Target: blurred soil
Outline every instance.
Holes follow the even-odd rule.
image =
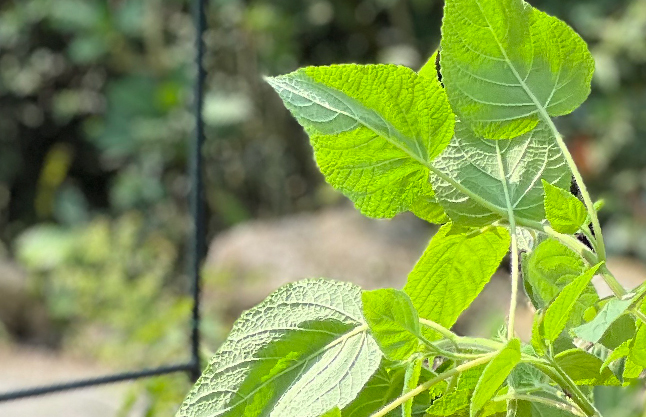
[[[24,347],[12,347],[0,346],[0,392],[67,381],[80,378],[97,377],[110,371],[95,364],[62,355],[54,354],[48,351]],[[0,404],[0,417],[114,417],[122,403],[127,391],[127,384],[115,384],[13,401]]]

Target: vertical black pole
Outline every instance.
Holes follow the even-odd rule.
[[[204,36],[206,24],[205,11],[205,0],[193,0],[195,29],[196,33],[196,62],[197,72],[195,81],[194,100],[195,124],[195,135],[190,155],[190,168],[191,186],[190,199],[192,223],[192,237],[190,247],[190,263],[189,272],[192,285],[191,291],[193,299],[191,341],[191,358],[192,368],[189,374],[193,380],[197,380],[201,374],[200,357],[200,332],[199,328],[200,320],[200,271],[206,248],[206,224],[203,193],[202,150],[204,139],[203,108],[203,98],[205,71],[203,64],[204,50]]]

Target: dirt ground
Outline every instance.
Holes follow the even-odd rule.
[[[60,382],[78,378],[83,378],[100,376],[110,371],[94,364],[30,348],[18,348],[0,347],[0,392]],[[0,416],[5,417],[115,417],[127,389],[127,384],[122,383],[49,395],[22,400],[0,403]]]

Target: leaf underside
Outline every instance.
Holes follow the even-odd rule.
[[[361,289],[351,284],[324,280],[304,280],[282,287],[256,307],[244,313],[236,322],[228,338],[215,355],[178,412],[177,417],[208,417],[227,416],[317,417],[336,406],[342,407],[350,403],[379,366],[381,354],[377,345],[367,333],[361,310]]]

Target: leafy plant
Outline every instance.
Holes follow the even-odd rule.
[[[594,63],[584,41],[564,23],[519,0],[445,0],[441,48],[418,73],[407,68],[389,65],[343,65],[304,68],[290,74],[266,79],[310,136],[317,163],[329,183],[352,200],[363,215],[387,219],[407,210],[430,222],[443,224],[408,277],[403,291],[392,289],[364,291],[354,285],[321,279],[299,281],[281,288],[258,306],[244,313],[183,404],[177,416],[278,416],[283,417],[360,416],[601,416],[594,403],[591,386],[624,385],[639,377],[646,364],[646,284],[627,293],[605,265],[606,250],[595,205],[552,118],[570,113],[588,97]],[[512,294],[506,330],[492,340],[460,336],[448,330],[478,295],[510,250]],[[536,311],[530,344],[521,343],[515,333],[515,316],[520,280]],[[590,280],[600,274],[615,295],[601,300]],[[581,191],[582,202],[567,191],[572,178]]]

